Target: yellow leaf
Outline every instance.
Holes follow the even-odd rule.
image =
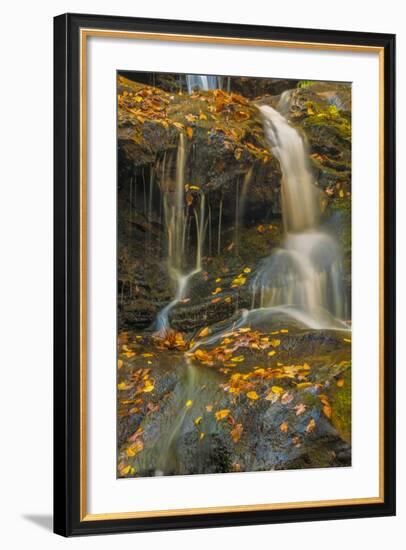
[[[151,381],[146,379],[144,387],[142,391],[146,393],[150,392],[154,390],[154,383]]]
[[[277,351],[273,350],[268,352],[268,356],[272,357],[272,356],[276,354],[276,352]]]
[[[222,409],[224,410],[220,410],[215,413],[215,417],[217,421],[219,421],[229,416],[230,410],[228,409]]]
[[[288,329],[281,329],[280,332],[283,333],[288,333],[289,332]]]
[[[344,196],[344,191],[341,189],[339,192],[340,199],[341,198],[345,197]]]
[[[200,190],[200,187],[196,185],[190,185],[189,188],[190,190],[194,190],[196,191]]]
[[[192,400],[187,400],[185,406],[187,407],[185,408],[190,408],[192,406],[193,402]]]
[[[196,426],[199,425],[202,419],[202,416],[197,417],[194,421],[194,423]]]
[[[219,277],[215,279],[215,281],[216,283],[221,282],[222,278],[221,280],[221,277]]]
[[[251,391],[246,394],[248,398],[252,400],[256,400],[260,398],[259,397],[258,395],[255,391]]]
[[[222,288],[218,287],[213,291],[212,290],[212,295],[215,295],[221,292],[222,290]]]
[[[126,449],[126,453],[128,457],[133,457],[141,451],[142,451],[144,447],[144,443],[140,440],[137,440],[136,442],[131,445]]]
[[[277,347],[279,346],[281,342],[280,339],[272,339],[270,342],[270,343],[273,347]]]
[[[284,421],[284,422],[280,424],[279,428],[281,432],[286,433],[287,433],[288,429],[288,422]]]
[[[210,329],[207,327],[206,327],[202,329],[199,334],[199,337],[205,337],[209,335],[210,333]]]
[[[351,343],[351,339],[345,338],[342,340],[347,343]]]
[[[244,268],[243,272],[247,274],[250,273],[251,273],[251,268],[247,267],[245,268]]]
[[[142,356],[143,357],[147,358],[148,357],[152,357],[155,355],[152,353],[143,353]]]
[[[315,429],[316,425],[315,419],[311,418],[305,430],[306,433],[310,433]]]
[[[205,433],[201,432],[199,438],[201,440],[205,437]]]
[[[223,300],[227,303],[230,303],[231,301],[231,297],[227,297]]]
[[[231,358],[231,361],[234,362],[242,362],[246,359],[245,358],[244,356],[239,356]]]
[[[234,279],[233,278],[232,284],[231,286],[233,287],[240,286],[244,285],[246,281],[246,278],[240,275],[239,276]]]
[[[123,361],[120,359],[118,359],[117,363],[118,369],[122,368],[123,366]]]
[[[127,358],[131,358],[131,357],[135,356],[135,353],[131,351],[127,351],[123,353]]]
[[[186,130],[188,137],[191,139],[193,135],[193,129],[191,127],[187,127]]]
[[[344,385],[344,379],[339,379],[338,381],[337,379],[336,385],[339,387],[343,387]]]
[[[117,387],[118,387],[118,390],[126,390],[131,388],[131,386],[126,384],[124,381],[120,383],[119,383]]]
[[[120,471],[120,472],[122,475],[126,475],[130,473],[133,468],[132,469],[131,465],[127,465],[129,466],[123,467]],[[134,471],[135,473],[135,470]]]
[[[199,116],[199,119],[202,120],[207,120],[207,116],[203,113],[201,112]]]
[[[271,391],[275,394],[276,394],[280,395],[284,393],[284,389],[282,387],[273,385],[275,386],[273,386],[271,387]]]
[[[206,411],[209,412],[211,412],[213,408],[213,406],[211,405],[207,405],[206,407]]]

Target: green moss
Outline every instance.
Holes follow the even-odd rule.
[[[342,138],[346,140],[351,139],[351,122],[349,116],[341,111],[334,105],[325,105],[315,102],[309,101],[306,103],[308,116],[304,119],[303,124],[304,127],[322,126],[327,126],[332,129]]]
[[[351,442],[351,367],[347,367],[338,380],[343,381],[343,387],[336,386],[331,390],[330,401],[332,408],[332,415],[331,419],[332,423],[344,440]]]

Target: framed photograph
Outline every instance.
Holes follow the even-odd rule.
[[[394,35],[69,14],[54,19],[55,91],[55,459],[54,500],[55,532],[63,536],[394,515],[395,511],[395,41]]]

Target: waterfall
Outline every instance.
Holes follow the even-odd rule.
[[[212,89],[216,89],[220,87],[219,82],[219,77],[212,75],[196,75],[190,74],[192,75],[186,75],[186,81],[188,93],[192,93],[195,89],[202,90],[206,91]]]
[[[199,200],[199,207],[188,207],[185,198],[185,179],[186,151],[184,134],[180,132],[176,158],[176,178],[174,190],[168,176],[164,171],[163,182],[160,190],[163,194],[164,212],[164,220],[166,229],[167,245],[167,267],[169,275],[176,286],[175,296],[157,315],[156,328],[159,333],[164,333],[170,328],[169,319],[170,312],[186,295],[190,279],[201,270],[202,253],[205,229],[205,195],[200,191]],[[188,235],[190,231],[190,222],[192,214],[195,220],[196,228],[195,257],[194,264],[188,265],[187,259]],[[193,214],[189,213],[190,208],[194,209]]]
[[[302,137],[279,112],[268,106],[260,106],[266,138],[273,153],[279,160],[282,172],[282,185],[281,194],[282,212],[285,234],[282,247],[260,262],[251,284],[252,297],[252,309],[259,308],[280,309],[286,306],[286,312],[296,319],[300,319],[313,328],[341,328],[346,325],[342,322],[345,310],[340,251],[336,238],[322,230],[320,223],[319,193],[307,162],[307,153]]]

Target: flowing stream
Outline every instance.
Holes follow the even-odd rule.
[[[271,314],[274,307],[285,307],[291,317],[299,319],[311,328],[346,328],[343,319],[345,308],[343,286],[342,265],[338,243],[334,237],[322,229],[320,222],[319,192],[316,183],[308,165],[308,156],[302,136],[279,112],[269,106],[260,106],[266,138],[273,153],[279,160],[282,172],[281,204],[285,234],[282,247],[260,262],[251,284],[252,296],[252,309],[259,308],[269,309]]]
[[[186,76],[186,82],[188,90],[188,93],[192,93],[196,89],[203,90],[207,91],[207,90],[219,88],[219,78],[214,75],[195,75],[191,74]]]
[[[156,325],[157,332],[164,333],[170,328],[169,321],[169,313],[179,302],[185,298],[191,278],[201,270],[202,249],[205,231],[205,195],[200,192],[200,207],[189,208],[185,202],[185,176],[186,152],[184,135],[180,133],[176,162],[176,179],[174,191],[165,181],[164,202],[164,217],[167,236],[167,264],[168,272],[176,287],[175,297],[158,314]],[[196,225],[195,262],[190,266],[187,261],[187,230],[191,221],[191,216]]]

